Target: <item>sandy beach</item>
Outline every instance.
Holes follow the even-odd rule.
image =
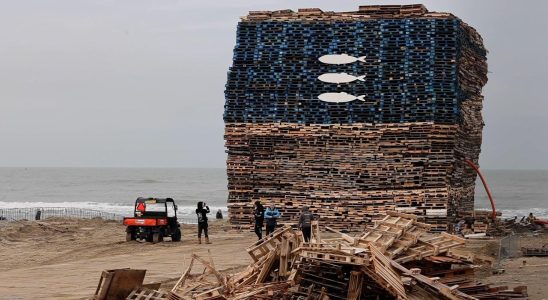
[[[182,243],[167,242],[156,244],[125,241],[125,227],[118,222],[95,220],[62,220],[58,219],[39,222],[28,222],[0,223],[0,251],[2,258],[0,277],[0,299],[88,299],[95,291],[101,272],[107,269],[126,268],[147,269],[145,283],[164,281],[164,286],[168,287],[178,279],[185,266],[185,258],[189,260],[192,253],[208,257],[210,253],[218,269],[228,271],[236,269],[249,263],[250,259],[244,249],[257,238],[251,233],[226,232],[220,222],[211,224],[211,245],[198,245],[193,226],[184,226]]]
[[[183,242],[179,243],[165,242],[157,244],[134,242],[125,242],[124,226],[118,222],[98,220],[52,219],[38,222],[32,221],[0,223],[0,252],[2,256],[2,272],[0,272],[0,299],[89,299],[95,290],[102,270],[128,267],[148,270],[144,283],[162,282],[162,289],[169,290],[179,277],[192,253],[213,258],[217,269],[227,272],[237,270],[251,261],[244,249],[257,239],[252,232],[234,232],[223,222],[214,222],[210,225],[212,245],[198,244],[193,225],[184,225]],[[548,273],[548,258],[516,258],[503,261],[501,267],[505,269],[505,273],[500,275],[491,275],[489,270],[485,270],[485,282],[512,286],[527,285],[530,299],[545,299],[548,294],[548,287],[542,274]],[[474,252],[486,255],[497,255],[497,241],[470,241],[465,248]],[[538,245],[548,242],[548,237],[544,235],[522,239],[522,245]],[[520,268],[524,259],[530,267]]]

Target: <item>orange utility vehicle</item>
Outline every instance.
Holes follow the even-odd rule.
[[[157,243],[163,240],[166,236],[171,237],[172,241],[177,242],[181,240],[181,235],[180,225],[177,219],[177,206],[172,198],[147,198],[139,197],[135,202],[134,217],[124,217],[123,224],[126,225],[126,241],[141,239],[148,242]]]

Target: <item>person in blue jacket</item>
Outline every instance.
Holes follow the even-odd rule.
[[[279,211],[275,206],[276,205],[272,204],[265,210],[264,215],[264,217],[266,221],[266,234],[269,235],[273,233],[276,227],[277,221],[277,220],[281,215]]]

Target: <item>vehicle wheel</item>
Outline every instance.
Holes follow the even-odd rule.
[[[135,237],[133,233],[131,232],[127,232],[126,235],[126,241],[128,242],[136,239],[135,238]]]
[[[177,229],[171,236],[173,242],[177,242],[181,241],[181,233],[180,229]]]
[[[146,237],[146,242],[153,242],[153,234],[148,234]]]
[[[162,237],[160,234],[161,233],[153,233],[152,238],[152,243],[154,244],[160,242]]]

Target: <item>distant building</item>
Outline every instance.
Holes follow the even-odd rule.
[[[295,221],[301,206],[309,206],[323,224],[345,229],[360,228],[372,217],[384,210],[394,210],[418,215],[420,219],[434,225],[433,230],[445,230],[448,222],[453,222],[459,212],[473,210],[476,173],[465,164],[465,158],[477,163],[481,145],[483,122],[481,113],[483,97],[480,92],[487,80],[486,52],[480,35],[460,19],[448,13],[429,12],[423,5],[362,6],[355,12],[324,12],[319,9],[310,9],[251,12],[239,21],[233,63],[228,73],[224,119],[227,154],[229,221],[235,225],[248,225],[256,199],[267,205],[273,201],[281,209],[283,221]]]

